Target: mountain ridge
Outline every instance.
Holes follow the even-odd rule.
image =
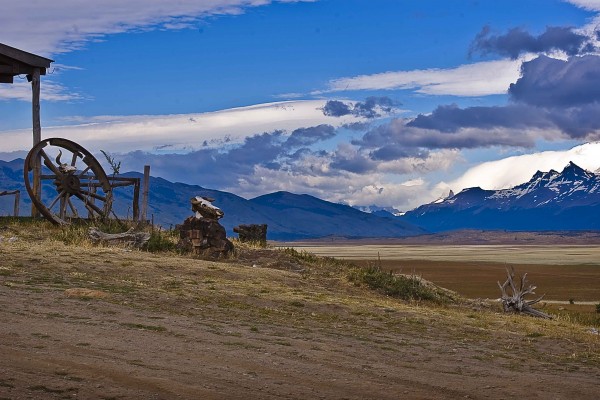
[[[407,222],[394,219],[383,218],[360,211],[346,205],[328,202],[306,194],[299,195],[287,192],[277,192],[249,199],[228,192],[205,188],[201,186],[168,181],[163,178],[150,176],[150,180],[147,218],[167,229],[174,227],[193,214],[191,210],[190,199],[195,196],[207,196],[215,199],[214,204],[223,210],[225,215],[220,221],[225,228],[229,236],[233,236],[233,227],[242,224],[268,224],[268,239],[277,240],[294,240],[335,236],[372,238],[377,237],[398,237],[421,234],[426,231]],[[21,190],[21,212],[24,216],[31,207],[31,201],[26,193],[23,181],[23,160],[14,160],[10,162],[0,161],[0,189]],[[130,216],[133,196],[133,187],[115,188],[113,207],[118,216]],[[5,213],[12,212],[12,199],[0,196],[0,206]],[[135,172],[121,173],[121,176],[142,178],[142,174]],[[44,193],[51,192],[52,187],[46,185]]]
[[[420,206],[408,212],[400,218],[434,232],[459,229],[490,229],[535,230],[572,229],[578,230],[600,229],[600,218],[589,218],[590,215],[600,215],[600,175],[586,170],[570,161],[561,172],[551,170],[547,172],[537,171],[529,181],[508,189],[488,190],[477,187],[468,188],[440,202],[438,201]]]

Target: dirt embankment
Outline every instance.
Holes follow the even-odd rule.
[[[549,321],[503,315],[484,306],[441,306],[410,304],[381,295],[347,281],[342,267],[316,262],[308,263],[267,250],[223,262],[210,262],[169,254],[153,254],[122,249],[68,246],[55,241],[0,242],[0,399],[71,398],[102,399],[255,399],[399,399],[463,398],[596,399],[600,389],[600,339],[587,328],[562,319]]]

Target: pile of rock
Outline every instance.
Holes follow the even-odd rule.
[[[233,244],[227,239],[225,228],[217,221],[225,215],[219,208],[211,204],[215,200],[210,198],[197,196],[191,199],[192,209],[195,213],[195,216],[189,217],[179,226],[180,236],[178,247],[183,250],[193,252],[198,255],[206,256],[215,258],[226,257],[233,249]]]
[[[240,225],[233,228],[233,231],[238,234],[240,242],[247,242],[264,246],[266,246],[267,240],[267,224],[253,224],[251,225]]]

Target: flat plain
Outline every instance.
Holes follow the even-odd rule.
[[[337,244],[317,243],[289,243],[281,247],[290,245],[298,251],[304,251],[322,256],[346,259],[360,265],[379,265],[383,268],[391,271],[418,275],[441,286],[456,291],[462,295],[473,298],[497,298],[501,294],[496,282],[505,280],[507,267],[513,267],[518,274],[527,273],[529,282],[538,287],[538,294],[545,294],[545,299],[557,301],[600,302],[600,245],[448,245],[428,244],[424,245],[341,243]]]

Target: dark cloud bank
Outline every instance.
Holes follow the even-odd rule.
[[[296,129],[289,136],[282,131],[267,132],[246,138],[242,144],[226,148],[204,148],[200,150],[184,154],[166,154],[158,155],[139,151],[126,154],[123,162],[130,168],[138,169],[141,165],[150,163],[158,175],[170,179],[178,179],[184,174],[193,177],[195,182],[199,179],[209,188],[235,186],[240,177],[251,176],[256,165],[269,169],[284,169],[304,155],[313,153],[309,146],[331,138],[335,136],[335,127],[325,124],[312,127]]]
[[[338,117],[349,115],[370,119],[382,116],[382,114],[390,114],[399,104],[387,97],[376,97],[369,97],[363,102],[358,102],[351,104],[336,100],[327,101],[326,105],[323,108],[324,115]]]
[[[430,114],[420,115],[409,121],[397,120],[368,132],[361,140],[354,142],[364,149],[371,149],[374,157],[387,159],[396,156],[401,157],[407,155],[415,156],[427,149],[488,147],[497,145],[526,147],[534,145],[536,137],[532,130],[552,132],[563,137],[579,139],[594,138],[600,129],[600,56],[593,54],[585,54],[594,49],[587,36],[573,32],[571,28],[548,27],[545,32],[536,37],[519,28],[512,29],[507,34],[499,36],[491,35],[489,28],[484,28],[473,43],[471,52],[496,53],[515,58],[526,52],[542,52],[560,49],[571,56],[566,60],[561,60],[542,55],[522,65],[522,76],[508,88],[509,102],[506,106],[461,108],[456,105],[440,105]]]
[[[525,53],[546,53],[554,51],[562,51],[571,56],[587,53],[594,51],[594,46],[590,38],[582,34],[577,33],[570,27],[547,27],[545,32],[537,36],[533,36],[528,32],[521,28],[513,28],[503,35],[493,35],[490,27],[486,25],[476,37],[470,49],[470,54],[477,53],[487,54],[492,53],[510,57],[514,59]]]

